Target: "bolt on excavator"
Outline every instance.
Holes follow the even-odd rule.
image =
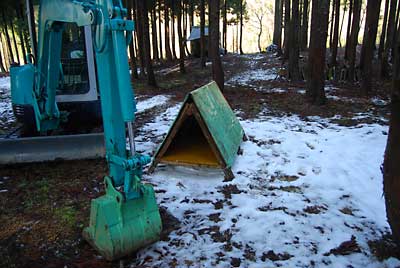
[[[58,129],[63,121],[67,120],[68,113],[61,111],[57,103],[57,96],[63,76],[61,64],[63,32],[71,23],[84,28],[86,35],[90,34],[91,43],[85,42],[92,52],[96,73],[93,66],[88,66],[90,75],[96,74],[92,81],[96,83],[100,100],[104,131],[105,156],[109,167],[109,174],[104,180],[106,194],[91,201],[90,223],[83,231],[84,238],[108,260],[117,259],[158,240],[162,229],[162,225],[153,187],[141,182],[143,167],[151,161],[150,157],[136,153],[134,139],[134,126],[136,105],[130,80],[127,47],[132,40],[132,32],[134,28],[134,22],[126,19],[127,11],[123,6],[121,0],[41,0],[39,8],[38,45],[35,59],[24,66],[15,66],[10,69],[12,101],[14,106],[21,109],[22,117],[28,110],[34,117],[33,123],[36,130],[41,133]],[[129,144],[127,151],[127,139]]]

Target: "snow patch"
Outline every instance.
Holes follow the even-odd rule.
[[[275,69],[256,69],[248,71],[247,71],[234,76],[226,82],[226,85],[241,85],[254,87],[253,82],[258,81],[269,81],[274,80],[278,77],[277,72]]]
[[[158,106],[164,105],[170,98],[170,97],[163,95],[156,95],[156,96],[143,100],[138,100],[137,102],[136,109],[137,107],[137,112],[140,113]]]
[[[309,267],[312,262],[317,267],[362,267],[397,267],[400,261],[393,258],[380,262],[374,258],[367,243],[390,230],[386,220],[384,200],[382,196],[382,176],[380,171],[387,135],[388,127],[375,124],[366,124],[355,127],[342,127],[317,117],[307,118],[313,122],[301,120],[298,116],[276,117],[260,115],[258,119],[240,121],[249,139],[240,146],[243,152],[237,159],[233,167],[235,178],[232,182],[223,182],[223,173],[219,170],[166,166],[158,166],[153,175],[145,175],[144,179],[156,185],[158,204],[166,207],[181,223],[178,230],[173,231],[165,241],[160,241],[138,252],[138,265],[165,267],[172,263],[179,267],[195,264],[200,267],[231,267],[233,259],[240,259],[241,267]],[[138,139],[138,148],[147,152],[154,151],[161,142],[178,112],[180,105],[175,105],[145,125]],[[361,250],[346,256],[325,254],[349,239],[354,236]],[[277,260],[267,256],[271,250],[278,256],[285,256]]]

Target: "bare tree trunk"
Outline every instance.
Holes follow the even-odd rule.
[[[377,30],[379,21],[379,16],[380,12],[381,0],[376,0],[374,1],[368,1],[367,8],[365,35],[365,39],[363,41],[363,48],[364,54],[361,59],[362,63],[362,89],[367,96],[371,90],[371,82],[373,73],[372,70],[372,64],[374,52],[374,49],[376,41]]]
[[[400,43],[398,38],[395,53],[395,66],[393,76],[393,85],[391,105],[391,114],[390,125],[383,167],[383,175],[384,193],[385,197],[387,218],[392,230],[393,237],[400,246],[400,200],[399,196],[400,188],[400,164],[399,166],[400,158]]]
[[[14,47],[15,55],[17,60],[16,63],[20,64],[19,50],[18,48],[17,41],[14,29],[13,22],[14,21],[10,20],[10,25],[12,36],[13,43]]]
[[[1,49],[2,49],[4,62],[3,63],[6,70],[6,71],[9,70],[10,62],[10,56],[8,52],[7,46],[6,45],[6,41],[4,36],[1,32],[0,34],[0,45],[2,46]]]
[[[347,8],[347,0],[345,0],[343,8],[343,12],[341,24],[339,34],[339,42],[341,48],[342,46],[341,40],[343,27],[345,19],[345,15]]]
[[[385,6],[383,22],[382,29],[381,33],[379,46],[378,53],[378,59],[381,60],[382,58],[383,53],[384,49],[386,34],[387,26],[388,14],[390,2],[390,0],[386,0],[385,2]]]
[[[136,5],[135,3],[136,9],[137,34],[136,36],[138,41],[138,52],[140,64],[140,76],[142,77],[146,76],[146,64],[145,60],[146,56],[145,55],[146,51],[145,50],[145,46],[144,41],[145,43],[144,36],[144,26],[143,24],[145,20],[144,21],[143,17],[148,14],[143,14],[143,8],[141,3],[140,5],[141,0],[136,0]]]
[[[28,17],[28,22],[30,26],[29,28],[30,32],[31,44],[30,43],[32,53],[36,58],[37,48],[37,40],[35,22],[34,11],[33,4],[33,0],[26,0],[26,4]]]
[[[20,40],[21,47],[23,60],[25,65],[27,63],[27,59],[26,58],[27,54],[25,45],[25,41],[24,32],[22,28],[23,27],[18,27],[18,33]],[[23,7],[21,2],[17,7],[16,10],[17,15],[18,19],[20,19],[23,24],[25,24],[25,21],[23,13]]]
[[[188,22],[188,11],[189,5],[187,4],[187,0],[183,0],[183,13],[182,17],[183,23],[183,35],[184,45],[185,57],[187,56],[185,55],[190,55],[190,52],[187,43],[187,34],[188,26],[187,28]]]
[[[206,46],[205,41],[205,0],[201,0],[200,5],[200,40],[201,54],[201,58],[200,63],[202,68],[204,68],[206,65],[206,61],[205,56],[206,58],[205,51]]]
[[[260,54],[262,51],[261,42],[261,38],[263,31],[263,25],[262,18],[260,19],[259,17],[259,30],[257,42],[259,51]],[[289,50],[290,45],[289,43],[290,41],[290,37],[288,37],[287,46],[288,44],[288,50]],[[288,53],[290,52],[288,51]],[[289,31],[290,33],[290,30]]]
[[[386,36],[387,36],[381,62],[381,77],[388,77],[389,73],[388,66],[388,61],[390,49],[392,46],[394,31],[398,29],[395,28],[395,22],[396,6],[397,0],[391,0],[390,5],[389,17],[388,21],[387,30]]]
[[[348,58],[350,41],[351,39],[352,19],[353,9],[353,4],[355,0],[349,0],[349,8],[348,23],[347,27],[346,42],[345,53],[344,57],[346,61]]]
[[[309,20],[309,0],[304,0],[303,9],[302,21],[301,38],[301,49],[303,50],[307,49],[308,45],[308,32],[309,26],[308,28]]]
[[[171,48],[174,59],[177,59],[176,48],[176,43],[175,26],[175,16],[176,12],[175,7],[175,0],[172,0],[171,3],[171,24],[172,42],[172,46]]]
[[[147,5],[147,1],[142,1],[138,0],[137,3],[138,10],[140,10],[141,16],[140,16],[142,28],[144,49],[145,59],[147,74],[147,81],[148,85],[156,87],[157,85],[153,69],[151,57],[149,26],[149,22]]]
[[[275,0],[275,4],[274,21],[274,27],[273,40],[273,44],[277,46],[278,50],[278,54],[279,56],[282,52],[281,53],[282,45],[282,18],[281,1],[283,0]]]
[[[0,50],[0,72],[4,73],[5,71],[6,73],[6,69],[3,63],[3,57],[1,52],[1,48]]]
[[[7,47],[9,55],[9,63],[11,63],[15,62],[13,53],[12,48],[10,37],[9,35],[7,22],[6,17],[4,12],[6,11],[2,10],[2,17],[4,25],[4,29],[3,29],[5,34]]]
[[[333,41],[333,34],[334,26],[335,10],[335,0],[333,0],[332,3],[331,17],[330,24],[330,28],[329,41],[330,49],[331,49]]]
[[[393,38],[391,50],[391,62],[394,62],[395,55],[394,55],[396,44],[397,37],[398,35],[398,31],[396,30],[399,26],[398,27],[400,12],[400,2],[399,0],[396,15],[395,24],[395,28]]]
[[[299,68],[299,12],[299,4],[298,0],[292,0],[292,14],[290,26],[291,30],[290,29],[289,46],[289,79],[294,82],[302,80]]]
[[[194,5],[193,1],[191,1],[189,0],[189,13],[190,29],[190,33],[192,30],[193,25],[194,27]]]
[[[239,46],[240,54],[244,54],[243,51],[242,45],[243,37],[243,33],[242,35],[243,31],[243,0],[240,0],[240,29]]]
[[[331,58],[330,62],[331,66],[336,66],[337,62],[337,54],[339,37],[339,33],[340,13],[340,0],[332,0],[335,1],[335,14],[334,29],[333,38],[331,46]]]
[[[182,31],[182,0],[178,0],[178,10],[177,14],[178,32],[179,46],[180,54],[179,61],[180,71],[182,74],[186,73],[185,68],[185,58],[184,43]]]
[[[129,45],[130,65],[131,71],[132,71],[131,78],[139,79],[138,78],[137,67],[135,54],[134,43],[134,38],[131,43]],[[134,1],[131,0],[127,0],[128,18],[128,19],[133,20],[133,13],[132,15],[133,9]]]
[[[284,0],[285,6],[284,31],[284,48],[283,59],[286,60],[289,58],[289,49],[290,31],[290,11],[291,9],[290,4],[290,0]]]
[[[224,1],[223,8],[223,30],[222,45],[225,50],[227,47],[227,1],[229,0],[222,0]]]
[[[311,33],[308,66],[307,88],[306,93],[307,97],[312,104],[321,105],[326,102],[326,98],[324,89],[325,83],[325,71],[326,47],[328,27],[329,7],[329,0],[312,0]]]
[[[163,50],[162,33],[162,21],[161,10],[162,6],[161,4],[161,0],[159,0],[158,3],[158,31],[159,49],[159,55],[160,59],[163,59]]]
[[[349,72],[348,81],[350,82],[354,82],[355,77],[356,59],[356,51],[358,43],[358,37],[360,26],[359,21],[360,23],[361,4],[362,0],[354,0],[353,15],[351,34],[350,36],[349,45],[348,57],[349,61]]]
[[[153,59],[158,60],[159,60],[158,46],[157,33],[157,29],[156,18],[157,20],[156,11],[156,6],[155,5],[151,8],[150,12],[151,16],[152,37],[152,45],[153,55]]]
[[[210,51],[212,59],[212,67],[213,77],[222,92],[224,89],[224,74],[220,57],[219,48],[219,19],[220,11],[219,13],[220,1],[218,0],[213,0],[209,2],[210,11],[209,13],[210,33],[210,37],[209,41],[212,43],[210,45],[211,51]]]
[[[164,19],[165,41],[164,39],[165,45],[166,57],[168,61],[171,61],[172,59],[172,54],[170,44],[170,38],[169,19],[169,9],[166,1],[164,1]]]

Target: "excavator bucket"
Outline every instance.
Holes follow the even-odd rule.
[[[155,197],[154,189],[148,185],[142,185],[141,192],[141,197],[130,200],[124,200],[123,194],[115,189],[110,178],[106,176],[105,180],[106,190],[106,194],[96,199],[92,200],[91,207],[90,223],[88,227],[83,230],[83,236],[98,252],[108,260],[114,260],[132,253],[140,248],[159,240],[162,227],[161,219]]]

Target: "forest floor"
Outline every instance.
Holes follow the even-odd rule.
[[[81,237],[82,228],[88,224],[90,200],[104,194],[102,182],[107,170],[104,160],[70,161],[0,167],[0,267],[260,267],[400,267],[400,251],[391,240],[385,212],[382,184],[381,166],[388,132],[388,109],[390,82],[377,84],[372,96],[364,97],[358,88],[340,83],[326,83],[328,104],[320,107],[306,104],[304,83],[291,84],[278,75],[281,71],[281,62],[273,56],[266,54],[237,55],[229,54],[223,58],[226,83],[224,94],[237,115],[249,139],[241,144],[241,152],[232,168],[236,178],[224,182],[223,173],[217,170],[159,166],[152,175],[144,174],[144,180],[154,185],[161,210],[164,230],[162,240],[119,261],[110,263],[101,258]],[[138,98],[137,145],[139,151],[153,155],[174,120],[186,93],[209,82],[211,75],[211,66],[201,70],[198,59],[191,59],[186,62],[187,74],[180,75],[178,65],[156,66],[159,89],[148,88],[143,81],[134,84]],[[0,78],[0,129],[7,133],[16,124],[10,111],[9,90],[9,78]]]

